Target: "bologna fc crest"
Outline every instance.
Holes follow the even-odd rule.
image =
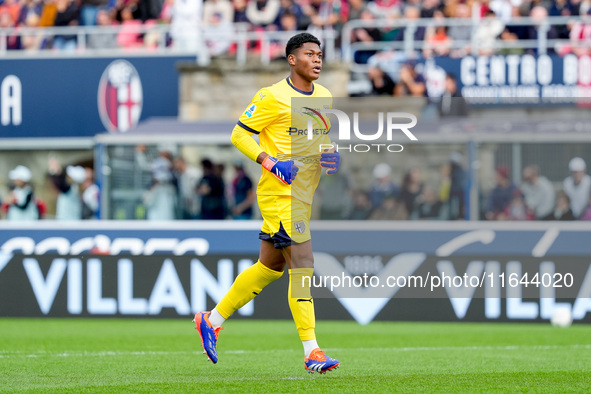
[[[124,60],[116,60],[109,64],[103,73],[99,84],[98,95],[98,104],[99,112],[103,125],[111,132],[125,132],[135,127],[139,121],[141,114],[143,102],[143,96],[142,87],[139,75],[137,71],[132,64]]]

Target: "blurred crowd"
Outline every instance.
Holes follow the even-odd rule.
[[[522,176],[523,182],[520,186],[513,183],[506,167],[498,167],[495,174],[495,186],[486,199],[484,218],[488,220],[591,220],[591,176],[587,174],[587,166],[585,160],[579,157],[573,157],[567,166],[570,173],[563,181],[561,187],[557,188],[541,173],[539,167],[535,165],[524,167]]]
[[[391,178],[392,170],[389,164],[383,163],[376,165],[373,171],[374,182],[369,190],[351,189],[346,181],[340,183],[326,176],[321,185],[321,196],[322,200],[321,219],[386,220],[463,220],[466,216],[466,195],[468,186],[465,171],[462,165],[462,156],[458,153],[453,153],[450,157],[449,163],[441,167],[439,184],[430,184],[423,182],[421,172],[417,167],[408,170],[399,184],[395,183]],[[581,157],[573,157],[568,164],[568,175],[558,187],[541,174],[538,165],[530,165],[523,168],[522,182],[519,186],[513,183],[507,167],[503,166],[498,167],[495,172],[495,185],[493,189],[481,195],[479,220],[591,220],[591,176],[587,174],[587,164]]]
[[[253,218],[253,205],[255,201],[255,186],[244,168],[244,164],[241,160],[237,160],[232,164],[233,170],[230,186],[226,184],[225,178],[226,166],[221,163],[215,163],[207,158],[202,159],[200,168],[190,165],[182,156],[173,154],[174,149],[170,149],[166,146],[159,147],[157,157],[151,160],[147,156],[147,147],[138,145],[136,158],[140,166],[150,171],[151,180],[142,196],[142,202],[146,212],[145,216],[146,220],[164,220],[187,219],[219,220],[228,219],[245,220]]]
[[[466,173],[462,164],[463,156],[456,152],[450,155],[448,163],[441,165],[438,184],[429,184],[423,181],[422,171],[418,168],[412,168],[405,172],[400,183],[394,181],[392,167],[387,163],[378,163],[372,170],[373,180],[369,189],[356,188],[346,175],[341,173],[328,177],[323,177],[319,186],[320,210],[320,219],[326,220],[462,220],[465,216],[465,197],[467,185]]]
[[[533,26],[507,25],[526,15],[541,21],[548,16],[564,16],[587,15],[591,13],[591,0],[415,0],[311,0],[0,0],[0,28],[87,26],[122,26],[119,32],[106,32],[91,36],[86,45],[91,48],[115,48],[156,47],[160,41],[181,48],[195,48],[201,34],[208,31],[217,34],[217,38],[206,43],[213,55],[221,54],[233,49],[231,41],[235,22],[245,23],[254,31],[306,31],[332,30],[339,34],[347,21],[385,19],[389,20],[427,18],[433,21],[429,26],[418,27],[414,32],[414,40],[426,43],[422,56],[463,56],[470,52],[469,44],[458,46],[453,43],[471,39],[472,29],[469,25],[475,16],[480,19],[475,37],[482,47],[482,54],[491,54],[490,44],[496,40],[509,41],[537,38],[537,28]],[[11,35],[7,38],[7,49],[74,49],[78,46],[76,34],[57,35],[49,38],[33,34]],[[591,38],[590,26],[580,23],[570,23],[563,26],[553,26],[547,31],[548,38],[569,38],[574,45],[564,47],[564,51],[589,51],[578,47],[577,43],[588,42]],[[352,42],[368,43],[378,41],[403,41],[405,36],[405,27],[369,28],[354,29],[350,37]],[[468,25],[447,27],[439,23],[446,18],[466,19]],[[159,24],[170,24],[170,33],[166,38],[149,28]],[[272,49],[277,57],[282,56],[284,43],[277,43]],[[359,52],[362,63],[377,51]],[[138,26],[144,26],[148,32],[137,32]],[[259,44],[254,42],[251,49],[256,50]],[[511,53],[524,51],[520,49],[510,49]]]
[[[62,221],[99,219],[100,197],[99,189],[94,180],[94,171],[90,168],[77,165],[69,165],[64,169],[56,158],[51,158],[47,164],[48,171],[47,175],[57,194],[54,219]],[[49,210],[46,201],[35,194],[32,182],[33,174],[27,166],[18,165],[8,173],[10,193],[3,200],[1,206],[2,217],[10,221],[28,221],[46,219]]]
[[[387,163],[379,163],[370,171],[373,178],[368,188],[358,188],[345,171],[322,177],[315,198],[316,209],[313,217],[323,220],[462,220],[467,217],[466,202],[469,186],[462,154],[454,152],[440,169],[436,182],[425,182],[420,168],[411,168],[405,172],[399,183],[394,180],[392,167]],[[198,167],[188,164],[182,156],[174,156],[169,149],[161,148],[155,157],[146,156],[146,146],[138,146],[137,151],[139,164],[150,173],[150,182],[146,184],[139,204],[144,210],[143,218],[147,220],[220,220],[229,219],[242,220],[255,219],[256,183],[247,172],[241,159],[234,161],[229,172],[224,165],[204,158]],[[522,169],[522,183],[517,185],[512,181],[509,169],[503,165],[495,169],[495,186],[480,195],[480,220],[591,220],[591,177],[587,172],[587,163],[580,157],[573,157],[568,164],[568,174],[560,184],[548,180],[536,165],[529,165]],[[1,213],[6,220],[27,221],[49,218],[59,220],[90,220],[100,218],[100,191],[91,168],[69,164],[64,169],[56,159],[49,159],[47,175],[57,195],[54,217],[44,200],[34,194],[31,169],[20,164],[9,172],[10,192],[2,198]]]

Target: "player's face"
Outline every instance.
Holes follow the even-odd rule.
[[[314,43],[304,43],[301,47],[294,51],[293,71],[306,80],[310,81],[310,82],[318,79],[322,68],[322,62],[323,54],[318,45]]]

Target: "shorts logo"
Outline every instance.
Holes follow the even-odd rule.
[[[297,232],[301,234],[305,232],[306,231],[306,227],[304,221],[299,221],[294,224],[294,227]]]
[[[138,123],[142,112],[143,100],[142,84],[138,73],[134,66],[130,63],[124,60],[115,60],[108,65],[101,77],[98,90],[98,106],[100,117],[104,126],[111,132],[125,132],[135,127]]]
[[[245,115],[249,118],[253,115],[256,110],[256,106],[257,105],[253,104],[246,110]]]

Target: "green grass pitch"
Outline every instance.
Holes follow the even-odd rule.
[[[341,368],[325,375],[308,374],[303,367],[303,353],[292,321],[228,321],[218,343],[219,363],[212,365],[201,352],[199,339],[191,320],[66,319],[5,319],[0,319],[0,392],[209,392],[381,392],[404,391],[409,392],[542,391],[547,392],[588,391],[591,386],[591,338],[589,326],[577,325],[563,329],[544,324],[429,323],[398,323],[376,322],[364,327],[352,322],[317,322],[318,340],[329,355],[341,361]]]

